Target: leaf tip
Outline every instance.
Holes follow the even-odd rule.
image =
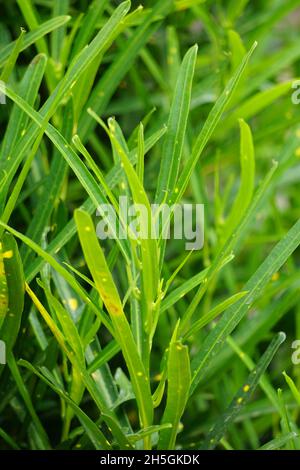
[[[278,337],[281,343],[283,343],[286,339],[286,333],[282,331],[278,333]]]

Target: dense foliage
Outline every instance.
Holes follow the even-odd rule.
[[[298,95],[300,0],[155,0],[140,2],[105,0],[2,0],[0,24],[0,183],[0,346],[6,350],[6,364],[0,365],[0,449],[215,449],[300,449],[298,433],[300,402],[300,359],[296,340],[300,340],[299,269],[300,222],[299,218],[300,136]],[[95,229],[101,217],[95,208],[108,203],[115,207],[119,226],[129,229],[120,214],[120,195],[147,208],[147,216],[139,221],[141,233],[153,221],[150,204],[205,204],[203,249],[187,251],[182,240],[147,237],[137,240],[129,236],[100,240]]]

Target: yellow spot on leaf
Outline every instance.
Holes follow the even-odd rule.
[[[280,275],[279,274],[278,272],[277,272],[273,274],[271,279],[273,280],[271,281],[277,281],[278,280]]]
[[[78,302],[76,298],[72,298],[68,299],[68,304],[71,309],[71,310],[75,311],[76,310],[78,306]]]

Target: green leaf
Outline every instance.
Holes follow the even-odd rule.
[[[238,324],[246,314],[252,304],[259,296],[269,281],[272,275],[277,272],[293,252],[300,245],[300,220],[298,220],[285,236],[274,248],[245,285],[243,290],[248,291],[248,294],[225,312],[216,326],[205,339],[201,349],[194,358],[192,362],[192,379],[191,394],[193,392],[204,375],[212,359],[219,351],[226,338]]]
[[[162,450],[173,449],[175,448],[176,437],[179,429],[180,420],[185,408],[188,398],[191,381],[190,360],[187,346],[184,346],[180,341],[173,337],[169,347],[167,372],[168,376],[168,384],[167,403],[161,423],[162,424],[172,423],[172,427],[160,431],[160,436],[158,445],[158,449]]]
[[[117,354],[120,350],[120,345],[115,341],[111,341],[101,352],[89,365],[88,370],[91,374],[92,373],[94,372],[106,363]]]
[[[20,448],[14,440],[1,428],[0,429],[0,437],[14,450],[20,450]]]
[[[171,202],[179,201],[182,197],[188,184],[194,169],[202,153],[221,118],[224,111],[228,105],[247,66],[249,60],[256,47],[257,43],[254,43],[249,52],[245,56],[242,62],[228,83],[223,93],[218,99],[210,112],[208,117],[203,126],[193,146],[191,155],[185,163],[185,165],[181,175],[178,181],[178,193],[173,197]]]
[[[121,449],[125,449],[133,450],[133,448],[129,439],[124,434],[119,425],[117,421],[110,416],[108,416],[104,414],[103,417],[105,420],[110,429],[117,438],[118,444],[119,444]]]
[[[40,282],[39,282],[45,293],[49,304],[50,304],[56,313],[57,318],[61,326],[62,331],[66,340],[72,349],[78,360],[83,368],[85,363],[84,352],[82,342],[76,326],[74,322],[69,313],[45,286]]]
[[[187,294],[193,289],[202,283],[207,283],[207,276],[209,272],[209,268],[206,268],[189,279],[184,282],[172,291],[167,297],[162,300],[160,308],[160,313],[163,313],[174,305]],[[228,255],[230,256],[225,257],[222,263],[218,269],[221,269],[235,257],[232,255]]]
[[[71,59],[75,57],[89,42],[92,36],[97,24],[101,18],[104,10],[107,5],[108,0],[93,0],[89,5],[88,9],[81,23],[80,29],[77,35],[73,45],[72,50]]]
[[[103,204],[107,204],[107,200],[101,189],[87,168],[62,135],[52,125],[48,124],[46,125],[40,114],[32,109],[22,98],[14,93],[9,87],[5,87],[5,92],[8,96],[16,102],[20,108],[26,112],[41,128],[43,133],[43,127],[45,127],[45,131],[46,133],[71,167],[81,183],[83,185],[93,201],[96,207]],[[126,240],[122,240],[116,237],[116,240],[119,245],[124,257],[128,259],[128,248]],[[0,84],[0,90],[4,91],[4,87]]]
[[[143,267],[142,274],[142,282],[143,286],[142,293],[142,307],[145,314],[144,318],[146,331],[153,335],[157,317],[155,314],[155,305],[158,295],[159,281],[158,258],[158,250],[157,241],[151,230],[155,230],[155,226],[152,211],[147,195],[141,182],[132,165],[128,156],[116,137],[115,131],[114,122],[110,120],[109,125],[110,130],[109,135],[114,146],[120,158],[129,183],[134,203],[138,207],[140,206],[146,209],[147,214],[141,213],[139,218],[140,224],[140,231],[138,236],[138,240],[141,248],[141,262]]]
[[[236,108],[232,113],[230,113],[220,131],[222,134],[229,131],[227,130],[233,127],[238,119],[242,119],[247,120],[256,115],[261,111],[268,107],[275,101],[279,98],[290,92],[292,85],[293,81],[289,79],[289,81],[282,83],[277,84],[273,86],[266,90],[260,92],[253,96],[247,100],[241,105]]]
[[[23,37],[25,32],[22,28],[21,33],[15,44],[7,62],[6,63],[4,68],[0,76],[0,80],[4,82],[8,81],[16,63],[22,46],[23,41]]]
[[[26,49],[40,39],[54,30],[65,24],[70,21],[71,17],[69,16],[64,16],[55,18],[49,20],[44,23],[36,28],[35,30],[25,34],[22,45],[21,50],[22,51]],[[15,41],[0,49],[0,67],[3,67],[10,56],[17,42]]]
[[[81,298],[83,300],[89,304],[94,311],[101,319],[109,331],[111,331],[111,324],[109,320],[105,314],[97,307],[91,301],[89,297],[81,286],[77,282],[71,274],[57,261],[50,255],[41,248],[34,242],[24,235],[8,226],[0,221],[0,226],[4,227],[11,233],[21,240],[26,244],[32,249],[48,263],[59,273],[67,280],[74,290]]]
[[[26,286],[26,290],[29,295],[48,326],[55,337],[61,348],[68,358],[74,368],[80,375],[82,381],[93,399],[99,410],[103,415],[104,421],[108,415],[114,418],[114,412],[108,407],[107,401],[102,392],[104,387],[101,390],[97,385],[96,380],[91,377],[76,356],[72,351],[65,340],[63,333],[54,321],[37,297],[27,284]],[[114,438],[119,439],[120,428]],[[74,407],[70,404],[71,408],[75,408]]]
[[[241,62],[246,52],[245,48],[240,36],[237,32],[233,30],[229,30],[228,33],[228,39],[231,52],[231,57],[232,71],[233,73]]]
[[[227,299],[222,302],[208,312],[201,316],[201,318],[192,325],[185,337],[185,339],[193,335],[213,320],[221,313],[247,294],[247,290],[242,292],[238,293],[231,296]]]
[[[35,57],[29,65],[20,83],[18,91],[20,95],[29,105],[33,106],[36,100],[39,89],[44,73],[47,61],[46,55],[40,54]],[[0,156],[0,160],[11,160],[11,153],[19,138],[25,130],[28,123],[28,119],[26,113],[22,112],[18,106],[15,104],[10,114],[10,118],[8,123],[2,143]],[[1,166],[2,168],[2,161]]]
[[[231,210],[226,220],[223,236],[225,240],[235,229],[243,218],[244,214],[248,207],[252,199],[255,185],[255,162],[253,142],[251,130],[249,126],[241,119],[239,120],[241,136],[240,152],[241,174],[241,180],[239,189]]]
[[[53,59],[56,63],[60,62],[61,53],[63,44],[66,36],[66,29],[62,27],[52,32],[51,37],[51,54]],[[67,14],[69,6],[69,0],[55,0],[53,6],[53,11],[52,13],[54,17]]]
[[[32,219],[27,228],[26,235],[34,241],[40,243],[45,227],[49,222],[50,217],[60,196],[60,194],[66,175],[68,166],[66,161],[62,159],[59,149],[55,149],[53,154],[49,172],[43,185],[43,193],[42,193]],[[61,132],[65,139],[69,142],[71,138],[73,127],[73,115],[71,101],[64,108],[62,114],[63,122]],[[25,266],[28,266],[33,259],[33,255],[30,251],[30,247],[23,246],[21,250],[21,255]]]
[[[187,52],[180,67],[170,110],[167,128],[167,132],[165,136],[162,149],[160,169],[156,190],[155,202],[159,204],[165,200],[169,201],[169,193],[175,189],[179,171],[183,148],[188,117],[190,106],[192,84],[198,48],[196,44]]]
[[[293,396],[300,407],[300,393],[292,378],[288,376],[286,372],[284,370],[283,374],[284,378],[285,378],[286,382],[289,387],[291,391]]]
[[[5,272],[1,274],[1,284],[3,275],[5,276],[7,293],[6,304],[6,310],[5,315],[2,319],[0,327],[0,337],[4,342],[5,340],[7,352],[11,351],[17,338],[20,327],[24,304],[24,278],[22,262],[19,253],[17,244],[13,236],[9,233],[5,233],[2,240],[1,266],[2,264]],[[3,300],[1,296],[1,308]]]
[[[137,350],[130,327],[124,313],[121,300],[102,250],[98,242],[93,224],[89,215],[85,212],[81,210],[75,210],[75,219],[81,244],[85,257],[87,263],[100,296],[111,318],[114,329],[114,334],[120,346],[128,368],[139,409],[142,427],[147,427],[152,423],[153,415],[153,411],[149,380],[145,372],[141,359],[138,354]]]
[[[72,237],[76,232],[76,228],[74,219],[72,219],[53,241],[49,245],[47,251],[51,254],[57,253]],[[112,188],[117,185],[123,170],[120,164],[116,164],[108,174],[106,178],[106,183]],[[145,142],[145,152],[148,152],[164,134],[167,129],[163,128],[151,135]],[[32,263],[25,273],[26,280],[29,282],[39,270],[44,261],[39,259]],[[87,199],[81,207],[90,214],[95,210],[95,205],[91,199]],[[133,165],[137,160],[137,151],[135,148],[129,155]]]
[[[235,395],[231,403],[224,414],[220,416],[213,428],[209,433],[202,447],[204,449],[214,449],[226,431],[228,427],[234,420],[244,406],[249,400],[256,388],[262,375],[266,370],[272,360],[280,345],[284,342],[286,337],[285,333],[281,332],[275,336],[265,352],[258,362],[256,367],[252,370],[245,383]]]
[[[131,434],[127,436],[130,442],[135,443],[143,439],[148,436],[158,433],[163,430],[168,429],[172,427],[171,423],[168,424],[154,425],[142,430],[141,430],[134,434]]]
[[[278,438],[276,438],[270,441],[259,448],[258,450],[264,451],[277,450],[285,446],[289,441],[298,436],[296,432],[291,432]]]
[[[160,23],[155,20],[161,15],[166,15],[171,8],[172,0],[168,0],[162,1],[160,0],[155,3],[154,7],[149,10],[144,20],[135,32],[135,34],[130,36],[126,45],[122,49],[112,64],[103,75],[95,87],[87,103],[86,108],[91,108],[99,115],[101,115],[120,82],[132,66],[138,55],[151,35],[158,29]],[[78,126],[79,134],[83,141],[91,134],[95,126],[95,122],[83,112]]]
[[[110,444],[98,427],[81,409],[57,384],[51,381],[41,372],[33,366],[27,361],[23,360],[19,360],[19,365],[28,369],[43,381],[53,390],[73,409],[75,414],[78,418],[88,435],[95,448],[99,450],[107,450],[111,449]],[[45,367],[40,370],[45,372]]]
[[[30,29],[33,30],[37,29],[39,25],[38,16],[35,8],[33,4],[32,5],[32,0],[17,0],[17,3],[22,13],[22,14]],[[43,37],[35,41],[37,48],[39,53],[43,53],[48,56],[49,54],[48,47],[44,37]]]
[[[104,52],[111,42],[111,39],[115,36],[115,32],[119,24],[126,14],[130,6],[130,2],[125,1],[116,9],[111,17],[93,40],[88,47],[82,50],[78,57],[74,59],[64,77],[58,85],[55,91],[37,114],[39,120],[38,127],[32,125],[24,137],[22,141],[20,141],[15,150],[16,159],[9,163],[5,169],[7,172],[7,186],[13,177],[28,148],[41,132],[39,128],[41,122],[46,123],[66,97],[70,96],[72,89],[77,81],[88,68],[89,66],[101,52]],[[1,92],[6,93],[2,85]]]
[[[39,438],[41,445],[41,450],[47,450],[51,449],[49,442],[48,437],[44,428],[37,414],[33,405],[29,391],[26,386],[24,382],[18,366],[12,353],[13,352],[8,352],[7,359],[8,365],[15,382],[17,386],[19,392],[27,408],[37,432],[38,432]]]

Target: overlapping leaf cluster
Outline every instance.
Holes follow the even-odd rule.
[[[5,3],[0,25],[0,92],[8,102],[0,107],[0,339],[6,343],[6,365],[0,365],[0,448],[22,449],[214,449],[299,449],[299,368],[291,363],[290,343],[300,335],[298,248],[300,241],[299,196],[300,114],[291,100],[293,82],[299,75],[298,1],[262,1],[158,0],[139,5],[103,0],[20,0]],[[143,236],[138,240],[132,237],[118,205],[120,195],[147,208],[147,216],[139,222],[142,235],[156,223],[150,204],[205,203],[205,243],[201,251],[185,252],[181,240],[165,240],[163,225],[155,239]],[[112,239],[98,241],[96,208],[111,203],[117,215],[117,226],[129,236],[120,238],[108,219]]]

